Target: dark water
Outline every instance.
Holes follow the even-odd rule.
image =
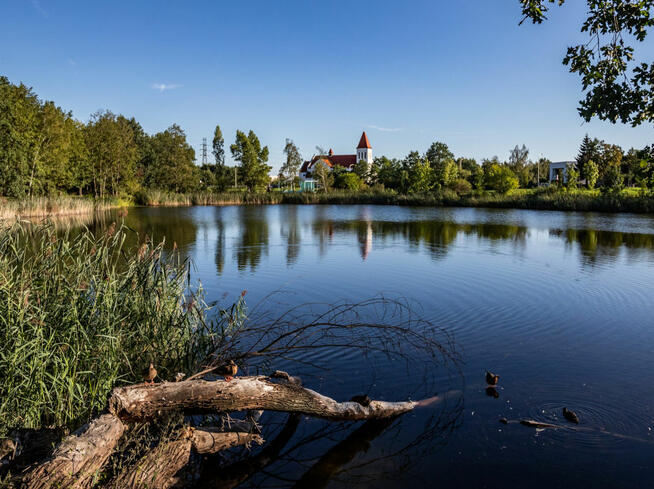
[[[308,365],[280,365],[305,379],[306,385],[343,401],[362,391],[377,399],[398,400],[449,392],[444,401],[388,423],[332,424],[306,419],[266,438],[275,442],[266,467],[249,468],[251,476],[242,487],[406,487],[651,487],[654,476],[654,317],[654,218],[647,216],[467,209],[437,209],[372,206],[270,206],[266,207],[212,207],[132,209],[125,222],[136,229],[177,243],[182,253],[194,260],[194,278],[201,280],[209,300],[233,301],[246,289],[248,302],[277,312],[307,302],[359,301],[379,294],[408,300],[424,317],[450,334],[461,360],[457,367],[442,365],[425,376],[423,371],[380,361],[340,351],[316,358],[330,369],[322,372]],[[512,420],[527,418],[563,425],[565,429],[541,430],[497,422],[502,417]],[[484,370],[489,369],[501,375],[497,398],[485,394]],[[582,421],[576,430],[560,414],[565,405],[575,410]]]

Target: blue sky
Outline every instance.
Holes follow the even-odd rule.
[[[510,147],[525,143],[534,159],[543,156],[556,160],[572,159],[585,132],[627,148],[654,143],[652,125],[634,128],[597,121],[583,123],[576,110],[581,91],[579,79],[560,63],[567,46],[585,38],[578,32],[586,5],[580,0],[553,11],[549,23],[518,26],[520,15],[518,0],[320,1],[217,1],[205,2],[0,0],[0,73],[14,82],[22,81],[84,121],[99,108],[136,117],[148,132],[161,131],[174,122],[181,125],[198,154],[202,138],[211,138],[215,125],[220,123],[229,146],[237,129],[253,129],[271,151],[270,162],[276,170],[283,159],[284,138],[293,138],[307,159],[318,145],[342,153],[353,153],[363,129],[368,133],[375,154],[401,158],[413,149],[424,152],[433,140],[445,141],[458,156],[507,158]],[[637,51],[651,58],[652,42]]]

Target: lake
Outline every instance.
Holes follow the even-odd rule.
[[[514,210],[413,208],[386,206],[247,206],[239,207],[131,208],[125,224],[156,239],[164,237],[194,263],[193,279],[201,281],[207,300],[230,304],[245,290],[248,306],[276,314],[305,303],[357,302],[380,296],[403,301],[453,342],[459,361],[436,365],[415,357],[407,364],[384,361],[384,356],[335,352],[299,363],[285,362],[273,366],[302,377],[306,386],[343,401],[360,392],[382,400],[416,399],[439,393],[445,400],[385,424],[329,423],[305,418],[289,432],[265,469],[253,475],[242,486],[287,487],[435,487],[644,487],[654,476],[654,367],[654,218],[643,215],[614,215]],[[516,423],[524,417],[563,426],[559,429],[539,430]],[[501,375],[497,392],[486,392],[485,370]],[[582,421],[576,427],[560,415],[565,406],[574,410]]]

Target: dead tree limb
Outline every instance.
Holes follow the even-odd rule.
[[[392,417],[410,411],[418,404],[412,401],[402,402],[371,401],[370,406],[363,406],[354,402],[338,402],[309,389],[287,382],[276,383],[265,377],[239,377],[230,382],[198,380],[159,384],[154,386],[136,385],[114,389],[109,400],[109,408],[111,412],[123,419],[149,419],[164,411],[183,410],[187,412],[226,412],[258,409],[299,413],[332,420],[360,420]]]
[[[198,380],[159,384],[154,386],[141,384],[113,389],[108,405],[110,413],[101,416],[62,442],[49,460],[29,472],[24,479],[25,487],[32,489],[59,487],[81,488],[88,486],[114,450],[124,431],[123,422],[153,419],[163,412],[177,411],[196,412],[227,412],[249,410],[268,410],[302,414],[333,420],[357,420],[390,418],[411,410],[420,404],[415,402],[394,402],[372,401],[366,406],[353,402],[339,402],[288,380],[274,381],[268,377],[240,377],[230,382]],[[161,445],[143,458],[135,468],[118,477],[113,487],[167,487],[173,477],[188,461],[192,446],[200,453],[212,453],[236,445],[260,440],[257,434],[233,432],[229,433],[195,430],[191,430],[183,438]]]
[[[239,445],[247,445],[253,442],[259,444],[263,444],[263,439],[255,434],[231,432],[227,433],[219,432],[208,429],[188,429],[178,439],[161,443],[142,458],[135,465],[128,468],[109,484],[110,489],[166,489],[170,487],[176,482],[175,475],[188,463],[192,448],[202,454],[212,454]]]
[[[82,488],[88,486],[111,454],[124,431],[124,426],[121,420],[112,414],[105,414],[79,429],[60,443],[50,459],[28,472],[23,481],[25,489],[44,489],[53,487],[62,488]]]
[[[206,429],[193,429],[190,438],[192,445],[196,452],[202,454],[213,454],[232,447],[242,445],[248,445],[252,443],[263,444],[263,438],[257,434],[242,432],[220,432],[216,430],[204,428]]]

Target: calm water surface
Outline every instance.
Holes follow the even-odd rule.
[[[305,302],[359,301],[379,294],[408,300],[425,318],[450,333],[462,360],[459,366],[435,369],[429,382],[419,373],[379,362],[374,370],[363,356],[335,353],[320,360],[330,368],[325,373],[306,365],[281,365],[304,379],[306,385],[343,401],[363,391],[378,399],[396,400],[449,392],[445,402],[409,414],[389,424],[330,424],[303,418],[297,427],[284,433],[273,462],[243,483],[243,487],[403,487],[651,487],[654,476],[654,324],[654,218],[648,216],[468,209],[440,209],[375,206],[254,206],[244,207],[147,208],[131,210],[125,222],[134,229],[177,244],[182,253],[193,260],[195,278],[201,281],[208,299],[231,303],[246,289],[248,303],[279,312]],[[536,430],[515,424],[502,425],[497,420],[529,418],[569,426],[560,414],[564,405],[574,409],[581,419],[580,429]],[[501,374],[498,399],[485,393],[484,370],[489,369]]]

